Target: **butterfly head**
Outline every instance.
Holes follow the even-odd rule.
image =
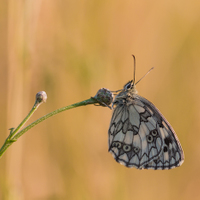
[[[115,91],[117,94],[113,102],[112,106],[113,108],[113,106],[118,104],[123,105],[124,101],[127,97],[129,98],[131,96],[137,95],[136,84],[140,82],[153,68],[150,69],[140,80],[136,82],[135,79],[135,74],[136,68],[135,61],[135,57],[133,54],[134,64],[134,69],[133,80],[132,80],[125,84],[123,89]]]
[[[136,86],[135,85],[132,79],[131,81],[130,81],[126,84],[125,84],[123,89],[117,91],[115,92],[119,92],[116,96],[112,104],[112,107],[115,107],[113,106],[119,104],[122,105],[124,104],[124,101],[127,97],[132,96],[137,94]]]
[[[136,85],[133,81],[132,79],[131,81],[130,81],[124,85],[123,91],[126,92],[132,93],[133,94],[137,94],[138,93],[136,89]]]

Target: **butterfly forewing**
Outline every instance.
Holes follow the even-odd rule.
[[[182,148],[176,135],[173,129],[167,121],[155,106],[150,102],[146,99],[136,94],[135,88],[128,88],[127,86],[130,82],[125,85],[124,90],[117,95],[113,103],[114,109],[108,133],[109,135],[109,150],[112,154],[116,161],[128,167],[134,167],[140,169],[170,169],[181,165],[183,161],[184,157]]]

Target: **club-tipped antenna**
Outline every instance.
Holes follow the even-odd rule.
[[[134,64],[133,62],[134,68],[133,81],[133,85],[135,85],[135,81],[136,67],[136,59],[134,55],[132,55],[133,57]]]
[[[146,74],[135,83],[135,85],[139,82],[148,74],[149,74],[150,71],[154,69],[154,67],[152,67]],[[135,71],[135,70],[134,69],[134,71]],[[134,79],[135,79],[135,78],[134,77]]]

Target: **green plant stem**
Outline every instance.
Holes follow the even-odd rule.
[[[33,127],[43,121],[57,114],[66,110],[67,110],[81,106],[85,106],[86,105],[99,103],[95,98],[91,97],[90,99],[86,100],[61,108],[58,109],[38,119],[23,129],[19,132],[17,132],[28,120],[34,112],[38,107],[37,105],[36,107],[36,102],[30,112],[28,114],[16,129],[12,128],[9,130],[11,130],[9,136],[8,136],[0,150],[0,159],[1,157],[8,147],[26,132]]]
[[[16,129],[11,129],[10,135],[7,137],[10,139],[12,139],[12,135],[13,137],[17,132],[29,119],[34,112],[35,112],[38,107],[37,105],[36,107],[36,101],[35,103],[31,110],[21,123],[19,125]]]

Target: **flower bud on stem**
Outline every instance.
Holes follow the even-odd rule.
[[[17,139],[23,135],[23,134],[36,125],[50,117],[51,117],[61,112],[74,108],[91,104],[98,104],[102,106],[106,106],[109,107],[109,105],[112,101],[113,97],[112,93],[108,90],[104,88],[103,88],[99,90],[95,96],[96,97],[91,97],[91,98],[62,108],[60,108],[38,119],[20,131],[19,131],[22,127],[28,120],[40,105],[47,100],[47,96],[45,92],[43,91],[37,93],[35,102],[31,110],[21,123],[19,125],[16,129],[14,128],[10,128],[10,133],[0,150],[0,158],[6,150],[12,143],[17,141]]]

